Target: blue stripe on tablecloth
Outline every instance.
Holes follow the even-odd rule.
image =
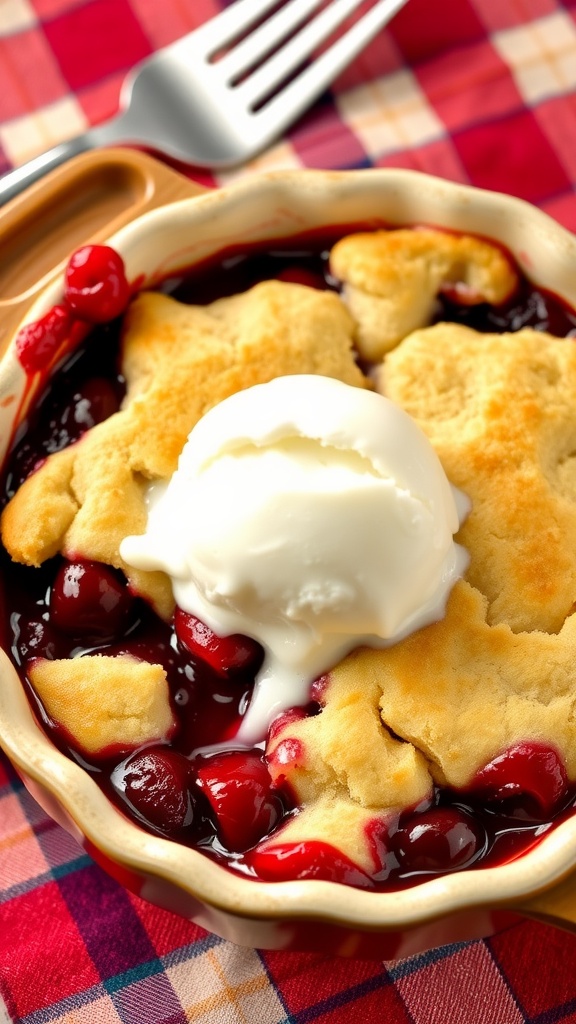
[[[56,866],[48,871],[42,873],[17,884],[0,892],[0,905],[14,898],[22,895],[53,880],[57,881],[66,876],[77,872],[89,866],[93,863],[87,855],[81,855],[75,859],[64,864]]]
[[[48,1024],[52,1021],[101,999],[105,997],[106,993],[102,984],[98,984],[73,994],[56,1003],[52,1004],[23,1017],[18,1019],[17,1024]]]
[[[157,961],[157,953],[145,929],[127,892],[93,863],[83,872],[81,887],[77,884],[74,876],[66,875],[59,879],[58,883],[61,894],[77,926],[87,950],[101,978],[105,981],[136,968],[139,964]],[[106,944],[102,942],[101,921],[104,916],[109,924]],[[93,915],[92,908],[98,906],[98,916]],[[131,938],[129,945],[125,939],[127,933]]]
[[[471,945],[472,943],[463,942],[452,944],[411,956],[410,958],[394,963],[387,964],[387,969],[391,979],[395,982],[401,978],[405,977],[433,964],[441,961],[451,956],[467,945]]]
[[[392,985],[393,981],[388,971],[384,968],[382,972],[356,985],[338,992],[305,1009],[299,1009],[295,1015],[289,1015],[277,1024],[306,1024],[330,1012],[343,1007],[374,992],[379,991]]]
[[[573,1019],[573,1016],[576,1011],[576,998],[561,1005],[546,1010],[533,1017],[525,1018],[525,1024],[559,1024],[569,1017]]]
[[[144,962],[129,970],[108,978],[100,983],[83,990],[22,1018],[19,1024],[50,1024],[50,1022],[107,996],[114,996],[147,977],[162,976],[167,969],[202,955],[212,948],[222,944],[223,940],[208,933],[205,937],[192,944],[187,944],[160,957],[155,957],[148,962]],[[6,1016],[7,1024],[12,1024],[12,1018]],[[4,1023],[0,1012],[0,1024]],[[0,1010],[4,1004],[0,1000]],[[287,1024],[293,1023],[287,1018]]]
[[[144,963],[140,963],[126,971],[105,980],[103,984],[106,991],[110,994],[114,993],[156,973],[160,973],[169,968],[186,961],[200,956],[213,947],[222,944],[223,940],[213,935],[207,935],[205,939],[185,946],[175,950],[161,957],[157,957],[153,960]]]

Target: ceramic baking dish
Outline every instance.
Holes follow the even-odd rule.
[[[423,223],[483,235],[507,246],[528,278],[576,307],[576,239],[541,212],[517,199],[464,187],[405,170],[345,172],[290,171],[250,177],[224,190],[206,191],[150,157],[131,150],[112,150],[77,158],[8,205],[0,216],[0,324],[3,359],[0,369],[0,423],[2,456],[22,416],[25,376],[13,353],[12,338],[21,323],[36,320],[62,296],[62,267],[72,251],[87,240],[107,240],[123,254],[129,278],[149,284],[203,260],[237,242],[250,243],[286,238],[328,226],[379,221],[392,225]],[[239,877],[193,850],[143,832],[116,810],[85,771],[58,751],[39,726],[8,656],[0,652],[0,744],[34,797],[115,878],[142,897],[171,910],[234,942],[259,948],[316,949],[331,953],[392,959],[447,943],[491,934],[526,914],[576,929],[576,815],[559,826],[521,858],[501,866],[442,876],[405,890],[388,893],[367,892],[325,881],[257,882]]]

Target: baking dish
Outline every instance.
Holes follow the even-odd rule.
[[[246,179],[225,190],[206,192],[145,155],[126,150],[80,157],[7,207],[0,222],[0,242],[6,255],[4,278],[0,280],[5,352],[0,374],[0,418],[3,455],[25,411],[23,372],[13,353],[11,338],[21,324],[39,319],[62,295],[62,262],[82,241],[106,239],[123,254],[129,279],[152,284],[233,245],[272,241],[339,224],[425,224],[482,235],[506,246],[530,280],[576,307],[576,240],[542,213],[512,197],[486,193],[405,171],[317,172],[280,172]],[[323,881],[263,883],[238,877],[193,850],[143,832],[113,807],[84,770],[60,753],[37,724],[24,691],[5,654],[1,658],[0,744],[40,804],[76,837],[93,858],[123,884],[146,899],[181,914],[225,938],[258,948],[317,949],[331,953],[392,959],[450,942],[492,934],[515,920],[518,914],[531,914],[567,927],[576,926],[576,905],[572,896],[576,816],[561,824],[524,856],[501,866],[443,876],[402,891],[377,894]]]

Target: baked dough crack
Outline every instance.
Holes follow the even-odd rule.
[[[356,342],[362,357],[372,361],[378,360],[411,332],[431,323],[440,291],[453,290],[464,304],[487,302],[497,306],[512,295],[518,284],[518,276],[511,262],[500,248],[477,237],[425,228],[364,232],[349,235],[337,242],[330,254],[330,270],[342,283],[344,299],[357,323]]]

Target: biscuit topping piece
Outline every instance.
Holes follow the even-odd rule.
[[[487,619],[490,624],[505,623],[515,632],[541,630],[556,634],[573,611],[576,598],[576,551],[569,539],[576,536],[576,348],[573,341],[526,329],[510,335],[486,335],[458,325],[442,324],[415,333],[386,358],[380,377],[381,389],[416,419],[433,444],[450,479],[469,495],[473,507],[458,537],[472,555],[466,579],[488,599]]]
[[[498,305],[513,293],[517,285],[517,275],[510,262],[498,247],[472,236],[459,235],[423,228],[369,232],[350,235],[337,242],[330,254],[330,270],[343,283],[343,297],[357,323],[357,345],[363,357],[373,361],[378,360],[412,331],[431,322],[437,295],[443,290],[455,291],[461,304],[485,302]]]
[[[38,659],[30,665],[29,674],[33,686],[50,717],[67,731],[77,748],[92,756],[110,753],[126,753],[141,745],[167,739],[175,732],[176,722],[170,703],[165,671],[160,665],[153,665],[128,655],[111,656],[93,655],[79,658],[50,660]]]

